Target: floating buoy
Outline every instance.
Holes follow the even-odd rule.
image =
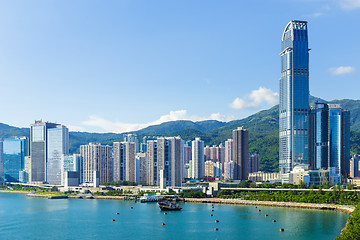
[[[118,215],[119,215],[119,213],[115,213]]]
[[[269,214],[265,214],[265,217],[269,216],[267,215]]]
[[[258,211],[259,212],[261,212],[260,208]]]
[[[133,207],[130,208],[133,209]]]
[[[257,208],[257,206],[254,207]]]
[[[282,228],[280,228],[280,232],[283,232],[285,230]]]
[[[220,220],[215,220],[215,223],[218,223],[219,221]]]
[[[277,220],[273,220],[274,224],[276,221]]]
[[[213,214],[210,214],[210,216],[213,216]]]
[[[165,225],[165,223],[162,223],[162,225]]]
[[[220,230],[218,228],[214,228],[215,232],[216,231]]]
[[[164,212],[164,216],[165,215],[168,213]]]
[[[112,219],[113,223],[115,220],[116,219]]]
[[[212,212],[215,210],[211,209]]]

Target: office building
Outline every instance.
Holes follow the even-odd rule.
[[[191,177],[196,179],[203,178],[205,173],[204,156],[204,141],[203,141],[199,138],[195,138],[194,142],[193,140],[192,143],[192,151],[191,170],[192,172]]]
[[[349,143],[350,133],[350,115],[349,111],[342,109],[339,104],[330,104],[317,102],[310,112],[309,123],[310,127],[309,132],[309,155],[310,169],[314,170],[318,170],[322,169],[329,170],[330,184],[345,183],[347,178],[350,176],[350,147]]]
[[[29,176],[32,182],[47,182],[47,178],[49,175],[51,183],[55,181],[59,183],[61,181],[60,174],[60,158],[62,154],[68,154],[69,141],[68,130],[67,128],[59,124],[39,121],[35,121],[35,123],[30,125],[30,145],[31,167],[31,176]],[[49,173],[47,173],[48,166],[50,169]],[[48,163],[49,156],[51,161],[52,162]],[[49,129],[50,131],[50,138],[49,135]]]
[[[80,146],[80,154],[83,160],[83,183],[90,185],[94,185],[101,184],[112,181],[112,150],[111,146],[98,144],[99,143],[88,143],[90,144]]]
[[[25,158],[28,154],[29,147],[28,144],[28,138],[24,137],[20,138],[13,137],[15,138],[7,138],[3,140],[2,146],[2,150],[3,154],[2,153],[3,170],[4,182],[19,182],[19,172],[24,170]]]
[[[296,165],[303,164],[308,164],[308,132],[309,98],[309,56],[308,39],[307,22],[303,21],[290,21],[285,28],[282,37],[281,66],[280,90],[279,109],[279,166],[281,174],[290,172]]]
[[[233,175],[233,179],[236,180],[247,180],[248,178],[248,170],[249,154],[248,135],[248,131],[242,127],[239,127],[235,130],[233,130],[233,171],[234,171]]]
[[[75,175],[78,181],[76,186],[78,186],[81,182],[80,176],[82,175],[82,159],[80,155],[81,154],[70,154],[72,155],[67,154],[63,154],[61,157],[61,185],[64,186],[71,183],[67,182],[66,177],[66,175],[65,177],[66,172],[72,172],[68,174],[68,178],[73,178]],[[74,179],[69,179],[72,181],[70,186],[74,186]],[[73,173],[77,171],[77,174]]]
[[[62,168],[61,163],[61,159],[62,155],[66,155],[69,154],[69,133],[68,128],[62,125],[56,125],[56,127],[47,129],[47,152],[46,175],[46,182],[53,185],[62,185],[63,175],[61,171]]]

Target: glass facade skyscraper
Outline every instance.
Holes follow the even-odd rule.
[[[3,144],[3,168],[4,180],[8,182],[19,182],[19,171],[22,171],[24,168],[24,159],[27,154],[28,156],[28,139],[24,137],[25,138],[10,138],[4,139]]]
[[[341,108],[342,107],[338,104],[316,103],[314,108],[311,109],[310,116],[309,146],[313,146],[309,152],[309,158],[311,169],[324,169],[329,170],[330,182],[332,184],[336,184],[344,181],[350,175],[350,166],[349,162],[350,158],[350,148],[349,144],[350,126],[350,112]]]
[[[280,91],[279,114],[279,165],[281,174],[290,172],[296,165],[303,164],[308,164],[308,126],[309,104],[309,63],[307,22],[303,21],[290,21],[285,28],[282,37],[281,66]]]

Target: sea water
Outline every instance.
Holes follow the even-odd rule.
[[[0,193],[0,239],[149,239],[241,239],[267,239],[271,240],[288,239],[292,240],[311,239],[334,239],[345,225],[349,215],[342,212],[323,210],[312,210],[293,208],[254,206],[228,205],[214,204],[214,208],[209,204],[180,203],[183,209],[177,212],[161,212],[156,203],[137,203],[133,201],[113,200],[78,199],[51,199],[27,197],[23,194],[17,193]],[[280,228],[284,228],[284,232],[279,232]]]

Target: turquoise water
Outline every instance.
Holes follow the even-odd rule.
[[[341,212],[269,207],[262,207],[231,205],[214,205],[214,212],[211,212],[211,204],[182,204],[183,210],[179,212],[168,212],[166,216],[159,209],[156,203],[135,203],[131,201],[109,200],[63,199],[52,200],[40,198],[28,198],[24,194],[8,193],[0,193],[0,239],[168,239],[260,239],[289,239],[293,240],[308,239],[334,239],[345,225],[348,215]],[[278,228],[284,228],[285,232],[280,232]],[[213,231],[217,227],[220,231]],[[259,214],[258,209],[263,210]],[[219,219],[219,223],[214,222]],[[277,222],[273,223],[274,218]]]

